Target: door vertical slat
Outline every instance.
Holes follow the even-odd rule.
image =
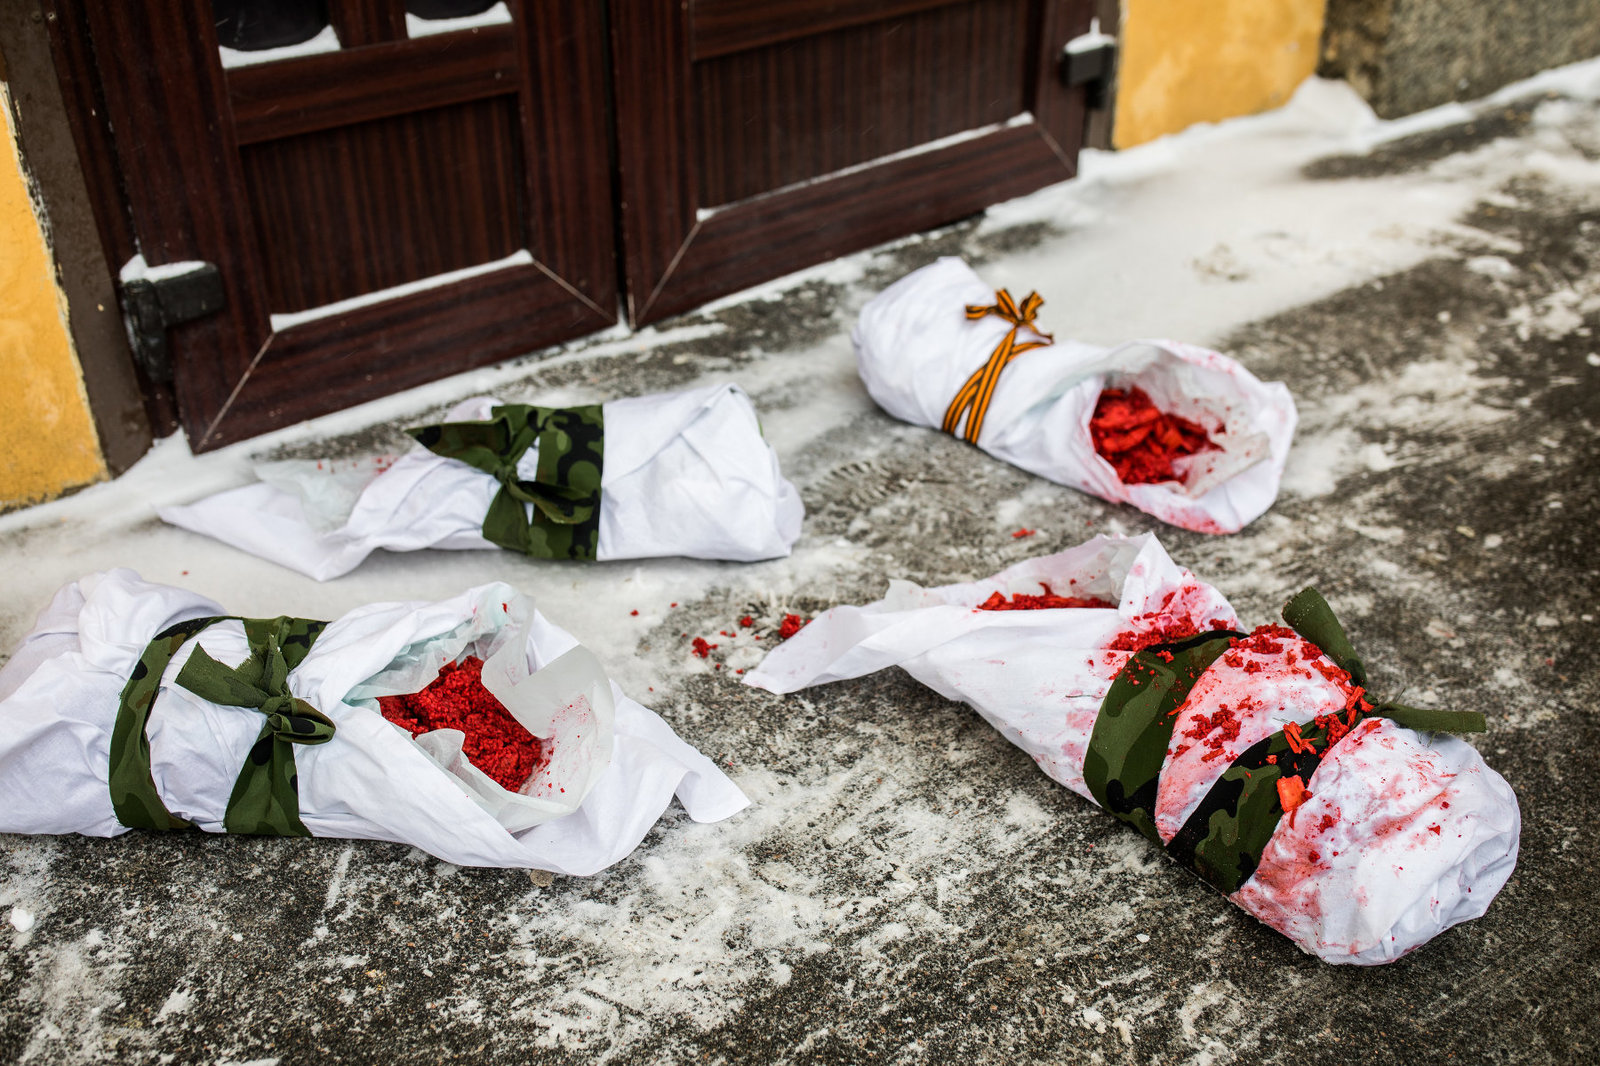
[[[528,246],[540,264],[608,319],[614,317],[619,289],[616,256],[605,71],[606,38],[603,5],[596,0],[551,4],[535,0],[511,0],[521,74],[518,90],[524,144],[540,146],[523,161],[528,204],[570,204],[570,210],[530,214],[522,221]]]
[[[141,251],[151,266],[189,260],[209,261],[220,269],[229,312],[176,327],[170,337],[175,356],[184,349],[205,351],[206,357],[186,361],[173,382],[185,428],[195,440],[202,439],[226,407],[271,332],[261,276],[248,252],[255,236],[244,202],[237,150],[230,122],[217,122],[216,115],[228,115],[227,96],[213,30],[200,7],[185,0],[148,0],[135,4],[86,4],[118,159]],[[160,56],[160,63],[131,61],[139,56]]]
[[[404,0],[330,0],[329,16],[343,48],[349,49],[407,39]]]

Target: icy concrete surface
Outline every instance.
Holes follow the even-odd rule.
[[[637,335],[616,334],[430,387],[195,460],[173,439],[119,481],[0,520],[7,570],[0,643],[9,648],[58,585],[92,569],[133,564],[148,578],[197,588],[244,614],[328,616],[372,599],[439,598],[492,578],[516,583],[596,651],[624,686],[730,771],[756,804],[725,824],[695,826],[674,808],[630,860],[590,880],[454,868],[390,844],[141,834],[114,840],[0,837],[0,1060],[25,1063],[626,1062],[1578,1063],[1600,1056],[1597,851],[1595,626],[1600,514],[1600,68],[1590,64],[1484,102],[1385,126],[1342,87],[1311,83],[1288,109],[1086,161],[1085,176],[952,228],[837,263]],[[971,579],[1103,531],[1141,532],[1151,521],[1004,467],[956,440],[893,422],[873,407],[855,377],[847,332],[861,303],[908,269],[956,252],[995,284],[1044,294],[1044,328],[1098,342],[1163,334],[1213,345],[1296,390],[1302,425],[1279,504],[1244,532],[1223,539],[1159,528],[1166,547],[1259,623],[1304,584],[1318,583],[1344,618],[1381,691],[1418,704],[1483,709],[1491,732],[1474,740],[1519,793],[1525,828],[1520,868],[1489,913],[1387,969],[1337,969],[1307,957],[1194,880],[1125,827],[1051,782],[975,716],[894,672],[780,699],[738,683],[762,647],[734,622],[751,613],[769,633],[783,613],[878,598],[891,575],[935,584]],[[668,561],[577,566],[478,551],[380,555],[346,578],[322,586],[155,521],[153,507],[245,481],[252,459],[374,453],[403,443],[395,428],[479,391],[541,402],[583,402],[716,380],[744,384],[810,513],[793,558],[749,567]],[[689,653],[695,635],[721,645],[708,661]]]

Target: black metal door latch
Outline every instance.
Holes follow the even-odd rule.
[[[174,379],[166,332],[170,327],[218,312],[226,305],[226,298],[220,272],[213,263],[198,263],[194,268],[180,273],[154,279],[143,277],[123,282],[120,289],[134,357],[152,383],[169,383]]]
[[[1070,87],[1086,87],[1086,106],[1091,110],[1104,110],[1109,103],[1109,91],[1115,71],[1117,50],[1115,38],[1098,32],[1098,20],[1089,33],[1068,42],[1063,49],[1060,64],[1060,74],[1063,82]]]

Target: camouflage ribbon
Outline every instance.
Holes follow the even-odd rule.
[[[496,478],[501,484],[483,521],[483,537],[499,546],[539,558],[595,559],[599,534],[604,425],[601,405],[554,409],[520,404],[493,407],[490,421],[447,423],[411,428],[407,432],[435,454],[464,462]],[[537,443],[538,465],[532,482],[518,477],[518,461]]]
[[[1160,777],[1180,708],[1197,680],[1242,632],[1207,633],[1178,643],[1153,646],[1133,655],[1112,682],[1094,726],[1084,764],[1085,781],[1096,801],[1113,815],[1133,825],[1176,860],[1223,893],[1231,894],[1255,872],[1263,851],[1285,812],[1277,783],[1292,777],[1307,783],[1326,754],[1337,720],[1340,738],[1363,716],[1382,716],[1420,732],[1483,732],[1487,725],[1482,713],[1425,710],[1388,702],[1364,705],[1359,696],[1368,675],[1331,608],[1315,589],[1306,589],[1289,601],[1282,613],[1293,628],[1349,674],[1358,686],[1352,708],[1341,718],[1331,716],[1280,730],[1246,750],[1219,777],[1171,841],[1163,844],[1153,818]]]
[[[287,674],[303,661],[327,623],[293,618],[256,619],[216,616],[183,621],[161,632],[147,645],[122,693],[110,750],[110,790],[117,821],[130,827],[163,830],[190,828],[193,824],[171,815],[160,798],[151,775],[147,726],[165,669],[182,646],[209,626],[228,619],[242,622],[252,655],[237,667],[229,669],[196,645],[175,682],[211,703],[259,710],[267,719],[234,786],[225,812],[224,827],[228,833],[291,836],[310,836],[298,815],[298,787],[292,743],[321,744],[332,738],[336,727],[326,715],[287,691]]]
[[[1163,844],[1154,820],[1159,779],[1177,719],[1177,713],[1194,685],[1209,666],[1229,648],[1231,640],[1245,635],[1235,631],[1216,631],[1178,642],[1153,646],[1133,654],[1115,678],[1104,699],[1092,731],[1083,766],[1085,782],[1096,802],[1116,817],[1130,824],[1159,846]]]
[[[1011,328],[983,366],[972,374],[952,400],[944,416],[941,427],[944,432],[962,437],[970,443],[977,444],[989,406],[1003,370],[1011,361],[1024,352],[1053,344],[1053,336],[1040,331],[1033,325],[1038,309],[1044,302],[1036,292],[1029,294],[1019,307],[1007,289],[999,289],[995,305],[968,305],[965,312],[968,320],[980,319],[991,314],[1011,323]],[[1018,332],[1025,328],[1041,339],[1018,343]],[[965,428],[957,434],[964,416]]]

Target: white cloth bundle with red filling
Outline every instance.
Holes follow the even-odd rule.
[[[128,569],[85,577],[61,589],[0,672],[0,832],[117,836],[134,826],[376,839],[410,844],[449,862],[589,875],[629,855],[676,796],[695,821],[721,821],[749,802],[728,778],[652,712],[621,693],[591,653],[506,584],[489,584],[438,603],[407,602],[364,605],[329,623],[231,618],[216,604],[190,591],[145,582]],[[265,777],[251,778],[251,764],[263,764]]]
[[[945,257],[900,279],[864,306],[853,335],[860,375],[872,399],[895,418],[961,435],[988,453],[1039,476],[1112,502],[1125,502],[1169,524],[1206,533],[1234,533],[1265,512],[1275,500],[1298,419],[1293,400],[1283,383],[1262,383],[1237,362],[1212,350],[1167,340],[1137,341],[1109,349],[1071,340],[1054,341],[1034,318],[1041,300],[1017,301],[987,285],[959,258]]]
[[[545,556],[606,560],[675,556],[750,562],[788,555],[800,532],[804,511],[798,492],[782,475],[749,397],[736,385],[725,384],[614,400],[587,409],[603,411],[603,467],[599,472],[597,513],[587,541],[573,549],[548,551]],[[353,571],[373,550],[486,549],[498,546],[486,536],[485,521],[505,483],[486,471],[418,445],[397,459],[281,461],[257,465],[258,482],[158,512],[164,521],[209,536],[321,581]],[[445,423],[487,423],[499,406],[495,399],[480,397],[460,402],[445,415]],[[515,475],[529,488],[544,475],[537,440],[515,461]],[[515,504],[538,519],[534,503]]]
[[[781,694],[898,665],[947,698],[966,702],[1059,782],[1137,826],[1249,913],[1329,963],[1377,964],[1392,961],[1456,924],[1482,915],[1515,866],[1520,830],[1519,806],[1509,785],[1460,737],[1405,728],[1368,701],[1349,673],[1297,632],[1273,625],[1244,635],[1225,597],[1170,560],[1154,536],[1099,537],[1066,552],[1023,562],[983,581],[929,589],[894,580],[885,599],[871,605],[837,607],[817,617],[745,678],[752,685]],[[1149,720],[1171,723],[1139,772],[1140,751],[1114,735],[1143,695]],[[1215,657],[1179,677],[1171,710],[1155,701],[1175,679],[1153,674],[1207,647]],[[1263,845],[1240,861],[1236,840],[1254,831]]]

